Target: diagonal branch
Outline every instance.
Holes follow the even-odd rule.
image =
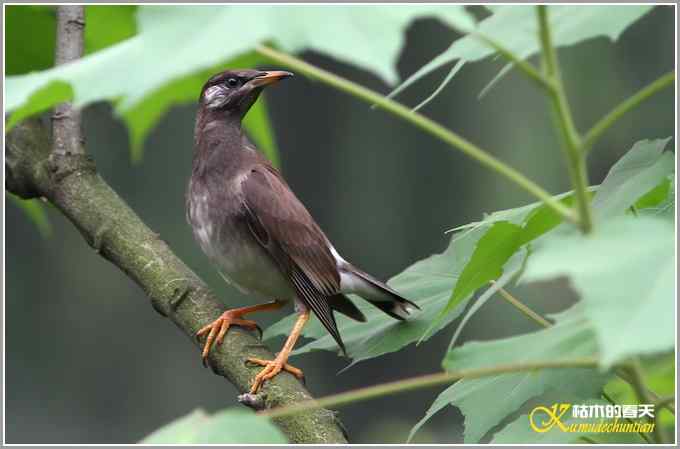
[[[203,325],[216,319],[224,309],[221,302],[201,279],[177,257],[159,235],[151,231],[104,180],[97,174],[94,162],[85,155],[68,153],[59,157],[50,156],[49,142],[45,128],[38,120],[28,120],[17,125],[6,136],[6,189],[25,198],[45,197],[61,211],[79,230],[87,242],[97,253],[117,266],[142,288],[155,310],[172,321],[198,346],[194,335]],[[223,344],[210,351],[209,363],[215,373],[224,376],[241,392],[249,392],[250,382],[260,368],[245,365],[245,358],[274,359],[273,355],[253,333],[237,328],[229,330]],[[332,411],[320,410],[293,417],[284,417],[275,420],[292,443],[342,443],[347,440],[340,424]],[[287,406],[313,399],[299,381],[290,374],[283,373],[266,384],[254,403],[248,404],[258,409]]]
[[[57,107],[53,116],[53,142],[51,154],[46,128],[37,120],[29,120],[19,124],[6,135],[6,189],[24,198],[44,197],[51,202],[75,225],[92,248],[123,271],[143,289],[155,310],[172,321],[197,344],[195,333],[206,323],[211,322],[221,314],[223,306],[202,280],[185,265],[156,233],[152,232],[97,173],[93,160],[86,155],[81,132],[80,113],[67,102]],[[211,351],[208,361],[214,372],[225,377],[242,393],[249,392],[251,380],[260,368],[245,365],[246,358],[273,359],[274,355],[252,333],[236,328],[230,330],[222,344]],[[282,417],[274,420],[292,443],[346,443],[346,437],[342,425],[332,411],[321,409],[293,417]],[[77,59],[82,55],[84,19],[82,6],[58,6],[56,63],[61,64]],[[247,396],[249,406],[259,409],[287,406],[313,399],[300,382],[290,374],[285,373],[266,383],[260,396]]]

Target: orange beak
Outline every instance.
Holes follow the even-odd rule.
[[[287,78],[293,76],[293,73],[285,71],[269,71],[251,80],[250,83],[254,86],[265,86],[279,81],[282,79]]]

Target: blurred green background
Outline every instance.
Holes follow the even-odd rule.
[[[201,366],[198,349],[169,322],[153,311],[141,290],[116,268],[98,256],[64,217],[48,207],[54,235],[44,240],[19,209],[8,203],[6,216],[6,442],[10,443],[132,443],[169,421],[198,407],[213,411],[236,403],[236,392],[227,381]],[[479,219],[485,213],[534,201],[523,192],[447,146],[407,124],[331,88],[298,76],[266,92],[286,179],[345,258],[381,278],[388,278],[416,261],[444,249],[448,240],[444,230]],[[83,115],[88,150],[95,159],[101,174],[153,229],[232,307],[248,301],[225,284],[196,245],[184,217],[184,193],[191,166],[194,105],[173,108],[149,135],[142,164],[131,165],[127,131],[107,103],[87,107]],[[480,101],[476,96],[505,62],[491,59],[465,66],[448,88],[422,111],[517,168],[555,194],[569,189],[569,184],[544,97],[520,74],[513,71]],[[625,31],[616,44],[600,37],[559,51],[566,85],[578,128],[584,130],[620,101],[674,67],[674,19],[672,7],[658,7]],[[317,352],[295,358],[293,363],[306,371],[308,388],[317,396],[439,370],[441,357],[453,331],[451,327],[424,344],[360,364],[338,375],[347,362],[333,354]],[[340,415],[349,432],[351,442],[404,442],[412,425],[420,419],[440,389],[434,388],[342,407]],[[671,136],[674,128],[674,96],[667,89],[616,124],[593,149],[589,162],[590,183],[600,183],[610,166],[638,140]],[[416,20],[408,29],[397,71],[404,78],[448,47],[457,34],[434,19]],[[532,324],[505,303],[491,301],[466,326],[462,340],[495,338],[534,328]],[[416,442],[462,442],[462,416],[451,407],[433,418],[416,437]],[[562,284],[514,288],[514,292],[541,312],[560,310],[574,298]],[[302,58],[386,94],[392,89],[370,74],[309,51]],[[413,106],[432,92],[447,72],[438,70],[399,96],[399,100]],[[281,313],[256,317],[265,326],[281,318]],[[7,42],[35,49],[41,42]]]

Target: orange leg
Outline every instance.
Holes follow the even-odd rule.
[[[197,338],[202,336],[208,334],[202,353],[203,364],[207,365],[207,358],[210,350],[214,344],[220,345],[222,342],[226,333],[231,325],[236,325],[251,329],[259,329],[259,327],[254,321],[242,319],[241,317],[251,312],[280,309],[284,303],[276,300],[271,302],[247,307],[243,307],[226,311],[216,320],[200,329],[196,335]]]
[[[254,378],[250,393],[255,394],[265,381],[274,377],[283,370],[289,372],[299,378],[303,378],[303,374],[301,370],[292,366],[287,363],[288,358],[299,337],[304,326],[310,318],[310,312],[307,310],[300,314],[293,328],[282,349],[277,355],[274,360],[265,360],[253,358],[248,358],[247,361],[260,365],[265,367]]]

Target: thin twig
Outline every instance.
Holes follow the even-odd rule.
[[[288,67],[313,79],[319,80],[337,89],[348,93],[397,116],[443,141],[453,148],[459,150],[488,168],[503,176],[541,201],[565,220],[577,224],[578,220],[572,210],[554,198],[550,193],[518,171],[462,137],[430,119],[395,101],[365,87],[310,64],[289,54],[274,49],[264,45],[256,45],[255,51],[271,60]]]
[[[62,5],[57,7],[56,47],[55,52],[55,65],[67,64],[80,58],[83,53],[85,20],[84,15],[84,5]],[[69,101],[56,106],[52,116],[53,148],[52,152],[59,155],[74,154],[85,154],[81,125],[80,112]]]
[[[645,385],[641,367],[637,359],[634,357],[627,367],[627,372],[630,374],[631,382],[640,403],[647,404],[653,404],[654,400],[650,395]],[[666,442],[666,439],[663,430],[659,424],[658,420],[659,412],[655,409],[654,418],[647,418],[654,425],[653,432],[655,443],[662,444]]]
[[[483,34],[476,32],[470,34],[492,48],[516,67],[520,69],[525,75],[533,81],[540,87],[549,91],[555,88],[551,80],[538,71],[531,63],[519,57],[500,43],[493,39]]]
[[[671,412],[671,413],[675,414],[675,408],[673,405],[675,401],[675,397],[673,396],[668,396],[666,397],[658,398],[654,403],[656,408],[665,408]]]
[[[596,367],[598,362],[593,356],[575,359],[511,364],[482,368],[430,374],[362,388],[324,397],[316,400],[301,402],[291,406],[260,412],[261,416],[278,417],[293,415],[305,411],[322,407],[337,406],[366,400],[394,393],[414,390],[452,382],[463,378],[472,379],[508,373],[530,371],[541,369]]]
[[[554,325],[540,315],[507,291],[501,288],[499,291],[508,302],[522,312],[526,316],[546,328]],[[645,388],[646,393],[651,400],[658,404],[659,408],[663,407],[675,415],[675,409],[672,403],[674,398],[664,398],[669,400],[662,401],[657,394],[648,388]],[[618,369],[614,372],[620,379],[629,384],[632,385],[633,381],[630,375],[624,369]],[[491,281],[491,283],[495,283],[495,281]],[[603,396],[605,394],[603,390]]]
[[[646,100],[667,87],[672,85],[675,79],[675,72],[669,72],[651,83],[636,93],[619,104],[615,107],[595,124],[585,135],[582,145],[582,152],[585,154],[589,152],[597,140],[615,123],[628,112],[632,110]]]
[[[607,393],[603,390],[601,394],[610,404],[614,405],[618,405],[616,401]],[[649,444],[652,444],[653,442],[644,432],[638,431],[637,434]],[[629,423],[633,425],[634,425],[634,421],[630,418],[626,417],[623,418]]]
[[[527,306],[521,302],[506,290],[502,286],[499,290],[499,292],[503,298],[520,311],[526,316],[536,322],[540,325],[547,328],[553,324],[547,320]],[[495,281],[491,280],[491,284],[495,284]]]

